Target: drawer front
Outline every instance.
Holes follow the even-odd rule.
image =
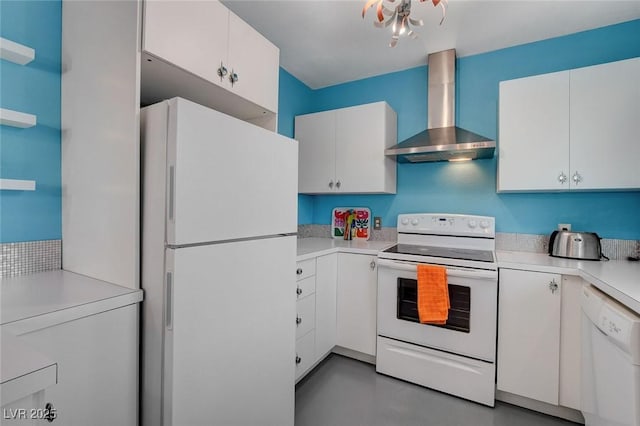
[[[297,281],[297,286],[296,292],[297,296],[297,300],[300,300],[310,295],[315,293],[316,280],[314,276]]]
[[[310,259],[303,261],[297,262],[296,269],[296,276],[298,281],[302,280],[311,276],[314,276],[315,274],[316,265],[315,258]]]
[[[310,331],[315,328],[315,295],[311,295],[303,299],[297,301],[296,330],[296,339],[299,339]]]
[[[311,331],[296,341],[296,374],[295,372],[296,381],[307,371],[314,362],[315,344],[315,331]]]

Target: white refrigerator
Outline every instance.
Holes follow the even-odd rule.
[[[180,98],[175,98],[145,108],[141,110],[142,173],[142,285],[145,292],[142,322],[142,424],[147,426],[234,425],[294,425],[295,320],[295,273],[297,214],[297,172],[298,150],[296,141]]]

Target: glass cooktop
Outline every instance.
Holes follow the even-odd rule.
[[[399,244],[384,250],[384,252],[408,255],[428,256],[433,257],[464,260],[484,262],[494,262],[494,255],[492,251],[444,247],[418,245],[404,244]]]

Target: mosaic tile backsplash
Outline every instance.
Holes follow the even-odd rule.
[[[4,243],[0,244],[0,277],[11,277],[38,272],[61,269],[62,249],[61,240],[46,240],[44,241],[36,241],[13,243]]]

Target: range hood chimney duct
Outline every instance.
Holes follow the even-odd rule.
[[[415,135],[393,147],[384,151],[387,156],[395,156],[398,162],[461,161],[468,159],[492,158],[495,150],[495,141],[455,126],[455,49],[428,54],[428,79],[427,130]]]

